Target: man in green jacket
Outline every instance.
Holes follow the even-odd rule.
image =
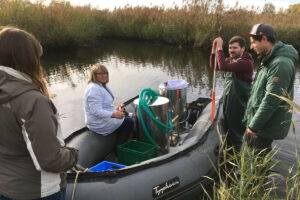
[[[256,74],[251,94],[245,113],[244,120],[247,126],[245,140],[249,147],[259,151],[266,149],[265,154],[271,150],[273,140],[285,139],[289,131],[292,117],[291,107],[285,102],[271,94],[274,94],[287,97],[293,100],[294,94],[294,89],[295,69],[294,62],[298,60],[298,52],[290,45],[285,44],[281,42],[275,42],[275,30],[270,25],[264,24],[255,24],[250,33],[243,34],[250,37],[251,47],[259,56],[261,60],[261,64]]]

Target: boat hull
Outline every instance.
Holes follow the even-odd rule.
[[[196,196],[201,196],[202,190],[212,184],[211,180],[206,177],[214,177],[216,174],[215,170],[218,162],[218,156],[220,144],[220,136],[216,128],[218,122],[210,123],[210,104],[208,104],[194,126],[182,145],[174,152],[133,165],[120,170],[101,172],[90,172],[80,173],[76,179],[76,173],[68,173],[67,199],[72,199],[72,193],[74,193],[74,199],[81,199],[128,200],[173,199],[189,199]],[[218,101],[215,114],[218,115],[222,104]],[[73,138],[67,138],[67,144],[71,144],[77,136],[73,136]],[[81,135],[87,132],[87,129],[83,129],[76,134]]]

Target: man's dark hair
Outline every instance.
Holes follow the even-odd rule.
[[[246,44],[245,39],[239,36],[235,36],[233,37],[229,40],[229,44],[232,44],[236,42],[240,44],[239,45],[241,48],[246,46]]]
[[[250,36],[254,39],[253,40],[261,42],[263,35],[252,35]],[[275,44],[276,41],[274,37],[268,36],[266,36],[267,39],[270,43]]]

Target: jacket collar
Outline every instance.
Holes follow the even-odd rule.
[[[28,82],[32,83],[32,81],[30,77],[24,73],[21,72],[16,70],[9,67],[3,66],[0,65],[0,70],[5,72],[10,75],[16,78],[27,81]]]
[[[283,43],[280,41],[276,43],[273,47],[269,53],[270,54],[264,55],[266,56],[262,56],[260,57],[261,61],[261,64],[262,66],[267,65],[267,64],[271,59],[276,51],[281,47],[282,47]]]

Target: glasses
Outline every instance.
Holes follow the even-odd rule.
[[[96,75],[100,75],[103,76],[104,75],[108,75],[108,73],[106,72],[98,72],[100,73],[95,72]]]

